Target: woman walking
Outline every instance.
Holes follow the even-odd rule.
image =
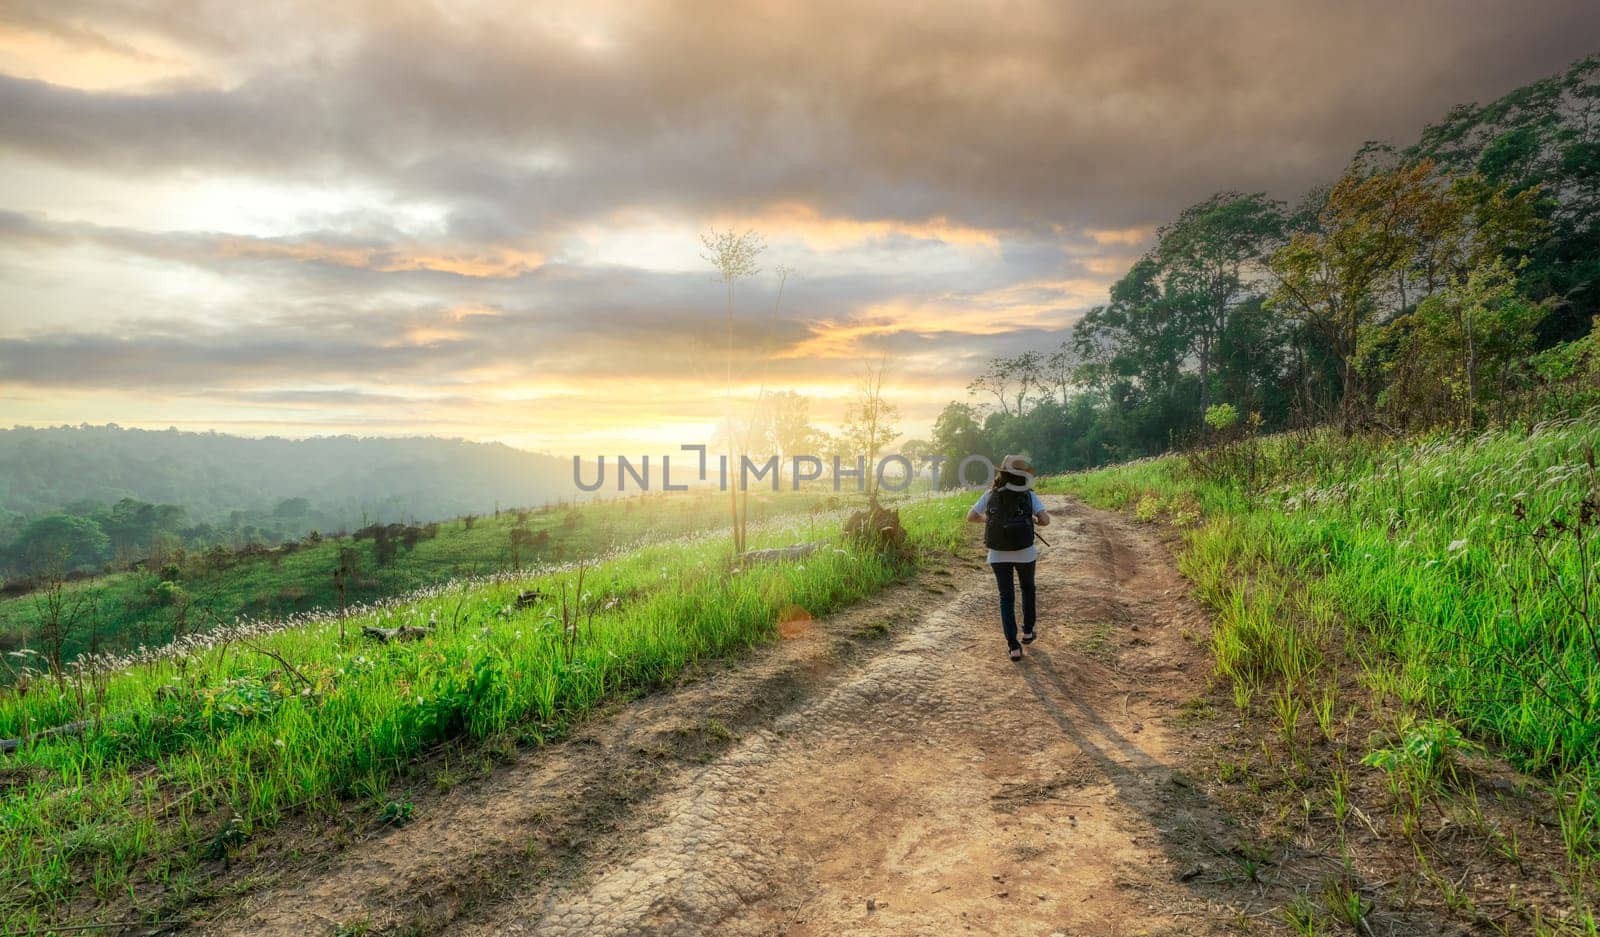
[[[1006,455],[990,487],[976,502],[968,515],[969,522],[985,523],[985,544],[988,549],[988,561],[996,576],[1002,625],[1011,661],[1021,661],[1023,644],[1033,643],[1036,636],[1035,567],[1038,549],[1034,546],[1035,526],[1049,525],[1049,517],[1042,501],[1033,490],[1035,471],[1021,455]],[[1022,597],[1022,626],[1019,638],[1015,612],[1015,586],[1020,586]]]

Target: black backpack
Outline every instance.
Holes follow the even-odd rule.
[[[1032,545],[1034,537],[1034,524],[1031,492],[1001,488],[992,491],[986,509],[985,546],[993,550],[1012,551],[1025,549]]]

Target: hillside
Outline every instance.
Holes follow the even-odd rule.
[[[150,647],[241,619],[268,621],[382,602],[454,580],[537,569],[579,561],[703,531],[724,521],[725,501],[714,491],[605,500],[580,505],[524,507],[418,525],[371,526],[347,535],[332,534],[276,546],[168,552],[160,563],[0,597],[0,653],[29,646],[55,660],[69,661],[83,653],[121,654],[141,646]],[[846,502],[840,497],[821,492],[751,497],[749,517],[756,523],[812,511],[836,509]]]
[[[1156,228],[1153,242],[1059,343],[991,359],[963,398],[949,402],[935,426],[929,449],[956,460],[970,452],[1029,452],[1045,471],[1073,471],[1154,455],[1203,440],[1208,407],[1226,405],[1267,432],[1335,424],[1402,434],[1449,426],[1468,432],[1514,418],[1560,418],[1600,404],[1600,355],[1594,355],[1600,309],[1600,57],[1590,55],[1561,71],[1482,104],[1461,105],[1407,143],[1368,143],[1337,175],[1301,194],[1226,189],[1199,199]]]
[[[86,426],[0,430],[0,544],[9,544],[27,522],[61,510],[80,515],[125,499],[182,508],[182,516],[167,526],[192,541],[233,543],[299,537],[315,529],[327,532],[360,527],[373,522],[432,521],[514,505],[533,506],[571,494],[571,460],[517,450],[504,445],[434,438],[316,437],[307,439],[247,438],[211,432],[154,431]]]
[[[724,538],[694,538],[645,546],[564,566],[445,584],[402,605],[223,628],[67,678],[88,694],[49,692],[55,677],[40,671],[37,653],[7,656],[7,666],[21,672],[0,695],[0,737],[23,740],[3,767],[5,824],[0,825],[0,921],[7,932],[28,932],[86,913],[184,914],[212,888],[211,860],[232,855],[245,841],[266,842],[272,828],[291,817],[337,810],[346,797],[378,797],[421,756],[464,741],[539,744],[559,737],[594,706],[672,681],[684,668],[778,636],[780,623],[825,615],[915,570],[917,560],[946,552],[957,543],[964,498],[917,501],[903,510],[909,538],[904,551],[881,552],[865,541],[840,536],[837,513],[812,514],[807,498],[781,523],[752,526],[753,547],[821,539],[827,546],[798,563],[760,564],[730,573]],[[361,636],[366,627],[427,629],[418,642],[381,644]],[[37,733],[86,718],[93,722],[61,734]]]

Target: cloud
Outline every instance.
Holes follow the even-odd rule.
[[[1496,96],[1590,51],[1600,16],[1588,0],[1548,0],[1537,12],[1489,0],[1104,4],[1087,0],[919,4],[916,9],[830,0],[754,4],[380,0],[230,4],[110,0],[15,0],[1,8],[0,111],[0,391],[41,415],[78,392],[101,408],[142,395],[146,411],[229,424],[235,406],[258,422],[331,419],[475,421],[485,434],[586,433],[583,415],[675,425],[715,416],[704,389],[717,383],[730,327],[695,237],[712,224],[766,233],[765,275],[740,285],[731,328],[747,385],[847,388],[862,357],[890,354],[910,413],[936,410],[990,355],[1053,346],[1182,207],[1224,188],[1291,198],[1334,174],[1365,139],[1407,140],[1454,104]],[[776,312],[771,268],[799,267]]]
[[[1406,135],[1456,102],[1502,91],[1589,51],[1597,14],[1584,0],[1551,1],[1536,18],[1499,2],[1292,4],[1264,2],[1226,4],[932,4],[908,21],[901,9],[840,2],[769,4],[737,13],[698,3],[597,5],[586,23],[544,14],[570,6],[398,4],[326,23],[326,4],[291,4],[253,43],[227,30],[234,6],[141,18],[141,28],[168,31],[170,41],[215,49],[218,35],[232,35],[232,54],[263,64],[237,82],[157,91],[95,93],[19,78],[0,79],[0,145],[40,157],[137,171],[332,172],[377,179],[420,197],[441,198],[524,231],[633,206],[722,213],[800,201],[831,217],[948,222],[982,229],[1067,223],[1111,230],[1155,223],[1218,187],[1265,188],[1289,196],[1331,173],[1367,137]]]
[[[532,273],[545,263],[541,253],[512,245],[456,245],[395,242],[382,238],[363,238],[335,232],[276,238],[209,232],[155,232],[74,222],[56,222],[41,216],[0,210],[0,244],[62,246],[80,242],[148,257],[219,269],[245,262],[287,263],[293,265],[331,266],[382,273],[441,273],[470,278],[510,278]]]

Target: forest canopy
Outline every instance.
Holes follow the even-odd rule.
[[[969,400],[951,402],[938,419],[928,451],[955,457],[967,452],[1029,452],[1044,471],[1074,470],[1158,453],[1201,437],[1208,408],[1226,404],[1262,432],[1331,422],[1344,429],[1399,433],[1444,426],[1468,430],[1506,419],[1572,413],[1600,404],[1600,359],[1595,319],[1600,312],[1600,57],[1592,57],[1486,105],[1459,106],[1407,148],[1368,143],[1340,176],[1291,205],[1258,193],[1226,191],[1204,198],[1157,231],[1156,242],[1111,289],[1106,303],[1089,310],[1052,355],[1033,352],[995,360],[970,386]]]

